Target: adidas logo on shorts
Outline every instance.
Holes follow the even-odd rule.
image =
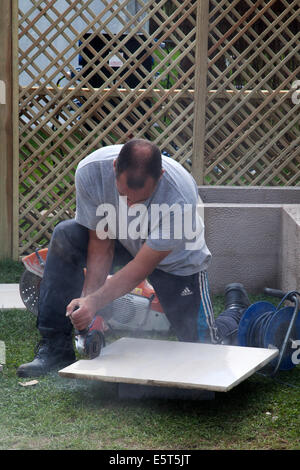
[[[185,287],[181,293],[180,295],[182,296],[186,296],[191,295],[194,293],[188,288],[190,287]]]

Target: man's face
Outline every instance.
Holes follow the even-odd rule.
[[[150,197],[154,191],[157,184],[157,182],[150,176],[146,179],[144,187],[140,189],[130,189],[127,185],[127,175],[125,171],[119,175],[116,179],[116,185],[120,196],[127,196],[127,204],[129,207],[135,204],[142,203]]]

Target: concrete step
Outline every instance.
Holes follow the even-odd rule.
[[[0,284],[0,309],[4,310],[11,309],[26,309],[26,308],[21,298],[19,291],[19,284]]]

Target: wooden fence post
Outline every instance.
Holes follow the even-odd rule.
[[[18,138],[15,131],[18,127],[17,122],[18,114],[16,115],[17,108],[15,103],[18,95],[15,83],[17,82],[17,69],[16,46],[17,37],[16,33],[17,11],[17,0],[2,0],[0,3],[0,42],[1,46],[0,65],[0,178],[0,259],[9,258],[17,259],[18,243],[18,168],[16,155],[18,155]]]
[[[205,126],[206,103],[207,95],[207,73],[208,51],[208,29],[209,7],[209,0],[197,0],[196,44],[196,48],[195,61],[196,65],[195,78],[195,92],[194,115],[193,142],[192,174],[198,185],[204,185],[204,156]]]

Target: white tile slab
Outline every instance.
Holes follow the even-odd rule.
[[[59,375],[65,377],[97,380],[122,383],[134,383],[138,384],[201,389],[216,391],[227,391],[251,375],[257,370],[261,368],[278,355],[278,350],[219,345],[213,345],[172,341],[129,338],[122,338],[102,349],[99,357],[92,360],[81,360],[59,371]]]
[[[19,291],[19,284],[0,284],[0,309],[26,309],[26,308],[21,298]]]

